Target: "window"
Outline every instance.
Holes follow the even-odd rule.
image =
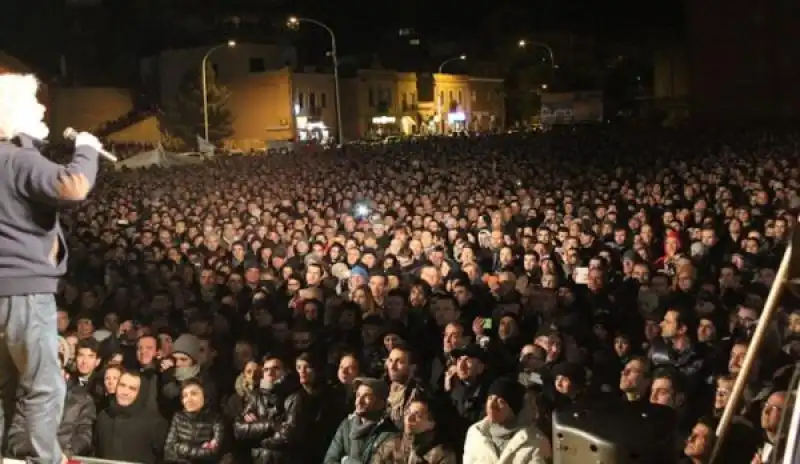
[[[401,102],[403,112],[408,110],[408,97],[407,93],[403,92],[401,96]]]
[[[312,109],[316,108],[316,96],[314,92],[310,92],[309,95],[309,107]]]
[[[442,107],[444,104],[444,92],[442,91],[440,91],[439,96],[439,103]]]
[[[368,91],[368,103],[369,107],[374,107],[375,105],[375,96],[373,88],[369,88]]]
[[[215,76],[216,77],[217,77],[219,73],[219,69],[216,63],[212,63],[211,66],[211,68]]]
[[[477,94],[475,90],[472,90],[471,93],[471,100],[473,103],[477,102]]]
[[[457,101],[459,105],[462,105],[462,90],[458,90],[457,95]]]
[[[387,105],[391,107],[392,105],[392,93],[391,89],[386,89],[385,92],[385,101],[387,104]]]
[[[415,92],[411,92],[411,98],[410,98],[412,107],[413,106],[416,106],[417,102],[416,94]]]
[[[266,64],[264,58],[256,57],[249,59],[249,73],[258,73],[266,71]]]
[[[325,93],[321,93],[320,98],[320,105],[323,109],[327,108],[327,94]]]
[[[304,108],[304,93],[302,92],[301,91],[298,95],[298,103],[297,103],[299,108],[302,109]]]

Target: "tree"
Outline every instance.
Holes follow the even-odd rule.
[[[159,117],[159,124],[163,139],[169,139],[183,148],[195,145],[197,135],[204,137],[203,99],[201,73],[197,71],[191,71],[185,76],[175,100],[167,104]],[[226,106],[230,95],[229,91],[223,86],[217,84],[213,70],[210,65],[207,70],[208,124],[210,142],[216,144],[233,135],[232,123],[234,118]]]

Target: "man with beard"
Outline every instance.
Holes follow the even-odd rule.
[[[234,434],[236,439],[252,445],[251,454],[254,464],[292,464],[302,462],[305,454],[303,443],[313,420],[313,411],[308,408],[307,395],[301,394],[299,386],[287,373],[282,360],[274,355],[266,355],[263,362],[263,377],[234,425]]]
[[[387,376],[390,382],[387,404],[387,413],[397,429],[402,429],[403,421],[408,404],[414,399],[425,393],[425,388],[420,380],[415,377],[416,364],[411,351],[405,345],[399,345],[392,349],[386,361],[386,368]]]
[[[59,208],[85,200],[94,183],[98,168],[98,156],[103,144],[89,133],[77,133],[75,155],[69,164],[61,165],[51,162],[32,146],[31,140],[42,140],[48,136],[49,129],[44,122],[45,108],[37,99],[39,82],[34,75],[5,74],[0,77],[0,155],[4,168],[4,181],[0,183],[3,206],[0,216],[0,313],[2,340],[0,348],[0,387],[6,399],[18,394],[17,403],[19,411],[25,418],[25,429],[36,457],[43,463],[57,464],[65,460],[57,440],[58,419],[64,407],[65,387],[58,360],[57,309],[55,297],[59,279],[67,270],[67,250],[59,219]],[[0,413],[0,428],[5,428],[5,414]],[[14,143],[15,138],[23,144],[24,149]]]
[[[387,384],[383,380],[363,377],[356,379],[354,384],[356,391],[354,413],[342,421],[327,451],[323,464],[370,464],[373,460],[373,456],[382,444],[398,431],[386,415],[386,406],[389,393]]]

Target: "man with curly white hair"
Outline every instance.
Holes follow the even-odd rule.
[[[0,177],[0,389],[6,399],[17,392],[16,411],[24,420],[32,454],[30,461],[45,464],[58,464],[66,461],[56,437],[65,397],[65,383],[60,371],[55,295],[59,279],[66,271],[66,248],[58,217],[58,209],[85,199],[94,183],[98,168],[98,153],[103,147],[96,137],[87,133],[77,134],[75,155],[68,165],[52,163],[28,143],[22,148],[12,141],[20,139],[42,140],[50,132],[44,121],[46,109],[37,99],[39,84],[34,75],[4,74],[0,76],[0,163],[3,168]],[[0,415],[0,429],[4,428],[9,418],[4,410]]]

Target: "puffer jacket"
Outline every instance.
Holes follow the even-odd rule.
[[[252,449],[252,457],[255,464],[295,464],[305,460],[307,432],[314,421],[313,410],[308,407],[310,401],[309,394],[294,383],[285,381],[275,385],[271,390],[259,389],[254,392],[245,408],[234,423],[234,435],[237,440],[247,443]],[[249,423],[243,418],[252,414],[257,418]]]
[[[190,413],[182,411],[178,412],[173,416],[167,436],[164,452],[166,463],[214,463],[220,460],[224,436],[224,426],[220,415],[210,411],[207,407],[197,413]],[[212,448],[202,446],[210,441],[216,445]]]
[[[88,456],[92,454],[93,442],[93,431],[97,415],[94,400],[85,388],[78,385],[70,385],[67,390],[62,419],[58,429],[58,441],[66,456]],[[22,415],[16,414],[13,420],[8,432],[8,450],[10,455],[22,458],[30,456],[33,451],[27,438]]]
[[[456,453],[437,441],[435,435],[429,438],[424,436],[412,437],[399,435],[383,442],[371,459],[371,464],[457,464],[458,460]]]

